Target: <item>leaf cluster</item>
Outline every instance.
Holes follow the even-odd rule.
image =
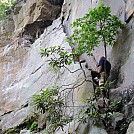
[[[95,125],[99,123],[99,122],[103,123],[104,126],[107,127],[111,125],[113,120],[112,119],[112,115],[115,114],[110,111],[110,110],[106,112],[102,113],[101,114],[100,110],[97,105],[97,101],[94,95],[89,99],[88,98],[86,102],[85,102],[88,107],[87,108],[82,114],[83,114],[82,118],[82,122],[87,122],[88,120],[92,121],[92,124]]]
[[[107,127],[111,125],[113,120],[112,119],[112,115],[114,115],[114,112],[109,111],[102,113],[100,111],[98,107],[97,106],[97,102],[94,98],[90,98],[89,100],[88,98],[86,105],[88,105],[88,107],[83,113],[82,122],[86,122],[88,120],[92,120],[92,124],[95,125],[99,122],[102,122],[103,123],[105,127]]]
[[[103,107],[107,108],[102,112],[102,109],[99,108],[97,104],[98,97],[97,99],[96,97],[96,93],[94,93],[93,96],[86,100],[85,103],[87,107],[85,110],[84,112],[83,110],[82,116],[82,120],[80,121],[85,122],[89,121],[88,120],[92,121],[93,125],[95,125],[99,123],[97,122],[102,122],[105,127],[107,131],[110,131],[110,128],[112,128],[116,130],[120,134],[125,134],[129,125],[129,124],[133,119],[134,121],[134,116],[130,117],[131,118],[127,118],[126,119],[125,114],[123,119],[118,121],[117,123],[116,121],[116,126],[114,126],[115,119],[118,115],[122,114],[123,106],[123,101],[114,101],[109,103],[107,107],[105,106]],[[104,89],[106,92],[110,92],[106,89],[110,86],[107,85],[110,83],[106,82],[105,85]],[[99,90],[99,87],[97,87],[97,90]],[[100,92],[99,93],[100,95]]]
[[[78,46],[77,53],[81,55],[81,54],[86,53],[89,55],[92,55],[93,48],[97,46],[102,42],[105,44],[103,45],[113,45],[116,39],[116,36],[119,31],[119,29],[123,28],[124,26],[120,20],[114,15],[111,15],[111,12],[110,7],[104,6],[104,4],[100,4],[99,6],[93,9],[90,9],[88,13],[82,18],[77,19],[72,23],[72,27],[75,29],[73,35],[68,38],[68,41],[72,42],[71,45],[74,46]]]
[[[51,46],[53,47],[42,49],[40,51],[41,57],[50,57],[50,59],[46,61],[50,64],[48,65],[50,65],[54,68],[56,67],[60,68],[66,66],[66,65],[70,65],[73,61],[73,60],[75,53],[65,51],[65,48],[60,46]]]
[[[99,118],[100,115],[98,109],[97,111],[96,102],[94,96],[92,96],[92,98],[91,96],[89,100],[88,98],[85,102],[86,105],[88,106],[86,110],[84,112],[83,110],[82,117],[82,122],[85,123],[87,122],[87,118],[88,119],[92,120],[92,124],[94,125],[99,121],[100,117]]]
[[[7,19],[7,12],[10,12],[11,13],[13,9],[12,8],[12,7],[16,0],[1,0],[0,3],[0,20],[4,20]]]
[[[122,101],[113,101],[113,103],[112,101],[109,107],[109,108],[112,112],[116,112],[120,111],[120,113],[123,107],[123,105]]]
[[[30,127],[31,128],[29,128],[31,132],[33,131],[37,131],[38,126],[38,122],[36,121],[34,121]]]
[[[116,130],[118,130],[118,133],[121,134],[126,134],[128,128],[130,123],[133,121],[134,121],[134,115],[131,116],[126,118],[125,118],[119,122],[117,123]]]
[[[34,114],[30,116],[25,119],[20,125],[13,128],[8,128],[10,129],[6,130],[4,134],[15,134],[20,133],[21,130],[26,129],[30,130],[31,131],[37,132],[38,130],[38,122],[37,124],[38,118],[39,116],[36,114]]]
[[[33,106],[34,106],[38,109],[36,110],[40,110],[41,113],[44,113],[50,109],[54,107],[52,106],[55,105],[55,107],[60,106],[63,104],[59,97],[55,97],[57,98],[54,97],[58,95],[58,90],[55,88],[50,89],[46,88],[46,90],[42,90],[40,94],[36,94],[32,96]]]
[[[65,118],[63,115],[62,109],[64,106],[63,99],[59,96],[58,95],[58,91],[59,87],[53,87],[52,89],[48,89],[48,87],[46,90],[42,90],[40,94],[36,94],[32,96],[32,103],[35,108],[41,113],[45,114],[46,119],[48,122],[48,126],[47,130],[48,129],[50,133],[54,132],[57,128],[63,128],[63,127],[66,123],[70,122],[70,119],[69,118]]]
[[[31,131],[32,133],[32,131],[37,132],[38,130],[38,121],[39,115],[35,113],[32,113],[34,114],[30,116],[25,119],[22,124],[23,127]]]

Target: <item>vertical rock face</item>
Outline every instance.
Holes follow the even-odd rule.
[[[8,19],[10,20],[4,20],[0,22],[0,48],[4,47],[6,45],[11,41],[12,32],[14,31],[14,23],[12,19]],[[1,49],[0,50],[1,52]]]
[[[113,74],[116,78],[117,82],[117,86],[115,89],[111,89],[111,99],[114,100],[122,100],[124,101],[125,109],[124,107],[125,114],[128,119],[131,119],[134,114],[134,74],[132,70],[134,61],[133,62],[133,57],[134,57],[133,53],[134,47],[133,49],[134,39],[133,37],[134,33],[134,20],[133,13],[134,15],[133,7],[134,9],[133,2],[134,1],[128,0],[126,1],[125,2],[125,15],[126,27],[119,36],[117,42],[113,48],[112,52],[111,53],[111,57],[113,64],[113,70],[115,71]],[[130,127],[127,133],[134,133],[133,129],[132,128],[130,124]],[[115,75],[115,73],[116,72],[119,75]]]
[[[25,0],[27,1],[22,1],[22,2],[17,4],[14,12],[15,12],[14,18],[15,22],[15,30],[19,29],[20,28],[25,27],[26,25],[34,23],[35,21],[39,21],[43,20],[46,21],[50,20],[50,21],[54,20],[60,11],[60,7],[59,5],[55,5],[51,4],[48,0],[35,0],[29,1],[31,0]]]
[[[132,122],[132,124],[131,122],[127,131],[127,134],[133,134],[134,132],[134,122]]]
[[[113,90],[111,90],[112,94],[115,94],[112,96],[110,97],[115,97],[114,95],[117,94],[117,96],[120,96],[120,99],[123,99],[126,103],[126,113],[128,116],[132,115],[134,111],[133,107],[134,89],[134,74],[132,70],[134,61],[133,60],[133,46],[134,40],[133,36],[134,32],[134,18],[132,17],[131,17],[131,13],[129,17],[128,15],[128,19],[130,16],[131,18],[128,23],[127,22],[126,27],[123,31],[118,38],[117,44],[115,44],[115,45],[111,54],[112,54],[111,58],[113,59],[113,70],[116,69],[120,72],[118,72],[117,80],[118,78],[117,88]],[[126,7],[130,6],[131,5],[127,5]],[[118,97],[117,98],[119,99]]]
[[[133,15],[134,11],[134,1],[132,0],[127,0],[126,3],[126,20],[130,19]]]
[[[15,29],[12,38],[9,42],[0,44],[1,48],[0,49],[0,94],[0,129],[2,129],[2,132],[8,129],[19,125],[31,112],[30,108],[28,105],[30,98],[33,94],[38,92],[42,89],[53,86],[60,85],[72,84],[72,82],[76,85],[81,84],[84,77],[81,71],[71,75],[68,71],[62,70],[56,73],[52,72],[46,62],[46,58],[41,58],[39,53],[41,48],[57,45],[65,46],[68,51],[71,51],[71,49],[66,41],[67,36],[71,35],[73,31],[69,25],[77,18],[81,17],[88,12],[88,8],[93,8],[98,5],[99,0],[64,0],[64,4],[62,0],[22,0],[15,6],[14,17],[14,21]],[[118,88],[111,90],[112,94],[117,93],[117,98],[121,97],[127,98],[126,109],[126,113],[131,107],[131,115],[134,111],[133,106],[134,87],[133,89],[134,75],[132,70],[133,68],[134,59],[133,50],[133,46],[134,22],[132,17],[130,17],[133,13],[133,5],[132,7],[133,0],[123,1],[125,0],[109,0],[107,1],[103,0],[105,4],[111,7],[112,13],[118,16],[123,22],[130,18],[129,22],[128,22],[126,31],[120,35],[118,43],[113,49],[110,59],[112,63],[112,66],[119,69],[118,84]],[[82,100],[88,98],[91,93],[92,95],[92,84],[87,83],[72,91],[68,91],[68,99],[73,98],[70,103],[76,105],[82,105]],[[66,126],[64,132],[58,130],[57,134],[72,133],[83,134],[81,133],[90,134],[106,134],[106,131],[104,129],[91,126],[89,124],[79,125],[74,126],[73,122],[72,125]],[[94,70],[94,64],[91,57],[90,58],[85,55],[82,58],[86,59],[87,62],[88,60],[90,65]],[[103,48],[101,47],[95,49],[95,57],[103,53]],[[74,64],[69,67],[71,71],[79,68],[79,64]],[[68,113],[74,114],[81,109],[75,108],[74,113],[68,108]],[[91,78],[89,71],[85,69],[87,75]],[[119,67],[117,66],[117,62],[121,63]],[[111,51],[111,48],[109,48],[109,55]],[[125,97],[125,92],[129,93]]]
[[[19,125],[27,116],[29,113],[28,107],[26,107],[31,95],[38,91],[42,88],[47,87],[47,85],[54,85],[55,80],[52,80],[55,74],[51,73],[47,67],[43,59],[40,58],[39,52],[41,47],[45,47],[45,45],[50,43],[50,38],[53,37],[56,42],[56,33],[61,39],[57,40],[60,44],[66,35],[61,31],[63,31],[59,21],[47,31],[45,32],[43,37],[38,40],[33,44],[31,40],[33,39],[32,35],[28,35],[28,31],[31,34],[32,32],[27,30],[30,28],[35,30],[32,31],[36,34],[38,26],[45,25],[46,28],[49,25],[50,25],[49,20],[52,24],[52,22],[57,16],[60,12],[61,6],[59,5],[53,5],[47,1],[36,1],[27,0],[25,4],[24,1],[22,1],[16,5],[14,20],[15,24],[15,30],[12,39],[6,44],[2,44],[0,58],[1,59],[0,64],[0,75],[1,73],[0,80],[0,116],[1,120],[0,125],[0,129],[4,131],[9,128]],[[46,38],[45,44],[41,45],[42,41],[44,44],[44,38]],[[48,36],[50,31],[52,37],[48,37]],[[22,33],[27,32],[26,35]],[[53,30],[56,28],[58,30]],[[49,24],[45,24],[48,22]],[[48,77],[51,79],[46,78]],[[48,81],[45,80],[48,79]]]

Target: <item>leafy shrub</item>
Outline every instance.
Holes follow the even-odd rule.
[[[36,124],[38,120],[38,115],[36,114],[34,114],[30,116],[25,119],[20,125],[13,128],[8,129],[5,133],[6,134],[13,134],[20,133],[21,130],[26,129],[30,130],[31,131],[38,131],[37,126],[38,128],[38,124]]]
[[[123,102],[121,101],[115,101],[111,102],[111,103],[109,107],[110,111],[115,112],[121,112],[121,111],[123,107]]]
[[[11,128],[7,130],[4,134],[13,134],[21,132],[20,131],[20,129],[16,128]]]
[[[37,131],[38,125],[37,121],[34,121],[30,127],[30,129],[29,127],[30,131]]]
[[[59,96],[58,95],[58,91],[59,87],[53,87],[52,89],[48,89],[48,87],[46,90],[42,90],[40,94],[36,94],[32,96],[32,103],[35,108],[41,113],[45,114],[46,119],[48,122],[48,126],[47,130],[48,129],[50,133],[55,131],[58,128],[63,128],[63,127],[66,123],[70,122],[70,119],[65,117],[62,110],[64,106],[63,99]]]

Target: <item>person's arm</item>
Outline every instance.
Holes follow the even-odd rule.
[[[99,66],[98,69],[98,73],[100,73],[102,69],[102,66]]]
[[[101,73],[102,71],[103,64],[103,60],[101,58],[98,64],[98,73]]]

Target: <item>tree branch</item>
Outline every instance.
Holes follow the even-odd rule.
[[[86,75],[86,74],[80,62],[79,63],[80,67],[84,75],[85,79],[87,78]]]
[[[65,66],[64,66],[70,73],[74,73],[80,70],[82,69],[80,68],[72,72],[70,69]]]

